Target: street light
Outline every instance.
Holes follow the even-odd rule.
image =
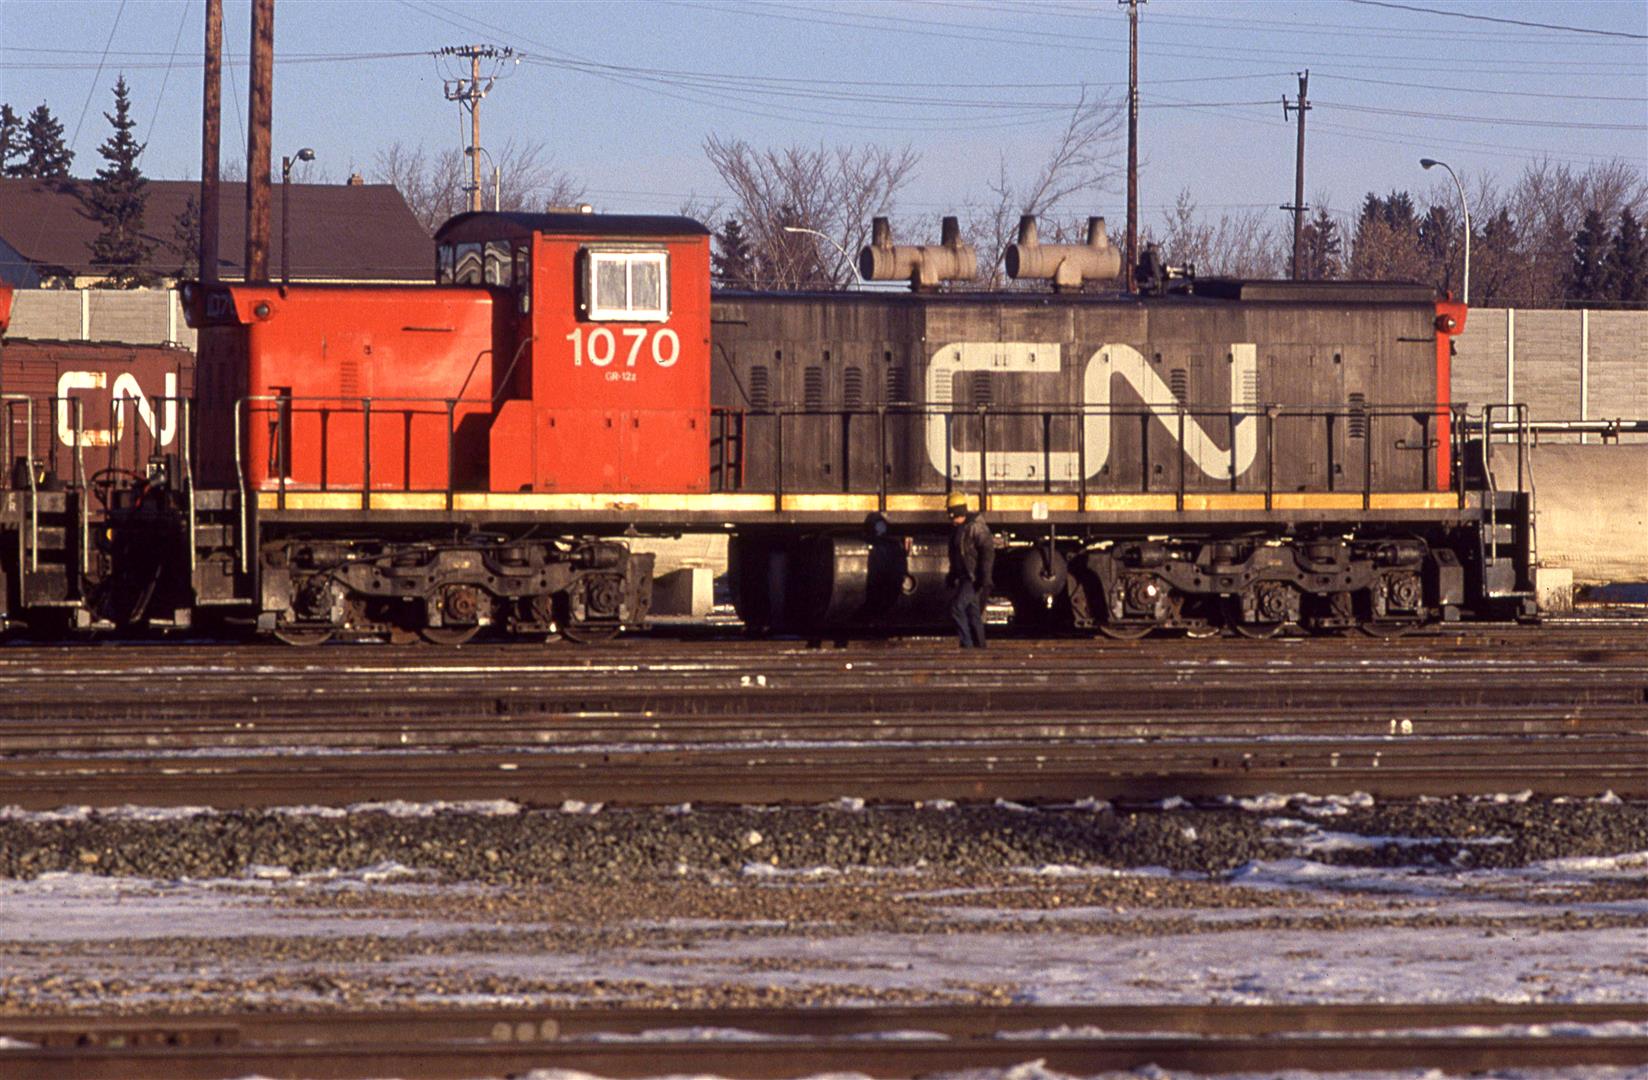
[[[473,158],[478,153],[486,158],[487,164],[494,174],[494,212],[500,211],[501,195],[501,175],[500,171],[484,147],[465,147],[465,155]]]
[[[826,234],[816,229],[794,226],[782,226],[785,233],[809,234],[823,239],[831,245],[839,254],[851,271],[855,282],[862,286],[863,280],[858,271],[856,262],[839,243]]]
[[[290,216],[289,209],[289,193],[291,172],[294,161],[313,162],[316,156],[312,148],[304,147],[294,157],[282,156],[282,253],[281,272],[283,289],[289,285]]]
[[[1468,204],[1463,186],[1454,172],[1446,163],[1435,159],[1423,158],[1419,161],[1423,168],[1428,170],[1435,166],[1440,166],[1446,170],[1455,183],[1461,201],[1464,223],[1464,260],[1462,294],[1462,302],[1469,306],[1470,258],[1471,226]]]

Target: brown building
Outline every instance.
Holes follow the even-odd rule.
[[[291,279],[309,282],[402,282],[434,280],[433,244],[396,188],[390,185],[353,182],[345,184],[291,184]],[[0,178],[0,279],[20,288],[77,288],[97,285],[106,275],[91,263],[91,247],[101,228],[82,198],[87,181],[51,182]],[[149,181],[144,234],[156,244],[151,267],[158,287],[174,284],[186,260],[192,264],[191,243],[178,239],[178,228],[188,200],[199,195],[198,181]],[[219,278],[226,280],[244,279],[244,183],[226,182],[221,184]],[[277,183],[272,200],[270,272],[278,275],[282,252],[282,194]]]

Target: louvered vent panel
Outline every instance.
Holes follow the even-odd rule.
[[[849,366],[845,368],[843,382],[843,395],[844,407],[850,410],[855,410],[862,407],[864,398],[864,378],[862,369],[857,366]]]
[[[1368,418],[1365,406],[1366,402],[1366,394],[1353,392],[1347,396],[1351,408],[1348,421],[1348,436],[1353,439],[1365,439],[1367,435]]]
[[[819,411],[823,408],[824,388],[824,369],[820,366],[807,366],[804,370],[803,396],[805,409],[809,411]]]

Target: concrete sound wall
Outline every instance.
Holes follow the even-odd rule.
[[[1457,339],[1452,372],[1453,400],[1474,405],[1512,401],[1526,402],[1533,420],[1648,419],[1648,311],[1624,311],[1479,308],[1470,310],[1465,332]],[[1540,436],[1541,441],[1579,441],[1574,436]],[[1648,442],[1648,436],[1628,435],[1621,442]],[[1587,441],[1598,442],[1600,437],[1592,434]]]
[[[48,289],[21,289],[16,291],[8,337],[37,340],[118,342],[128,344],[179,344],[192,350],[196,348],[196,333],[186,325],[176,290]]]

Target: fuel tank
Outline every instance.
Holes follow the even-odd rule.
[[[949,624],[948,549],[944,538],[873,535],[815,535],[801,538],[734,536],[729,547],[729,567],[738,615],[752,628],[802,633],[839,628],[943,628]]]

